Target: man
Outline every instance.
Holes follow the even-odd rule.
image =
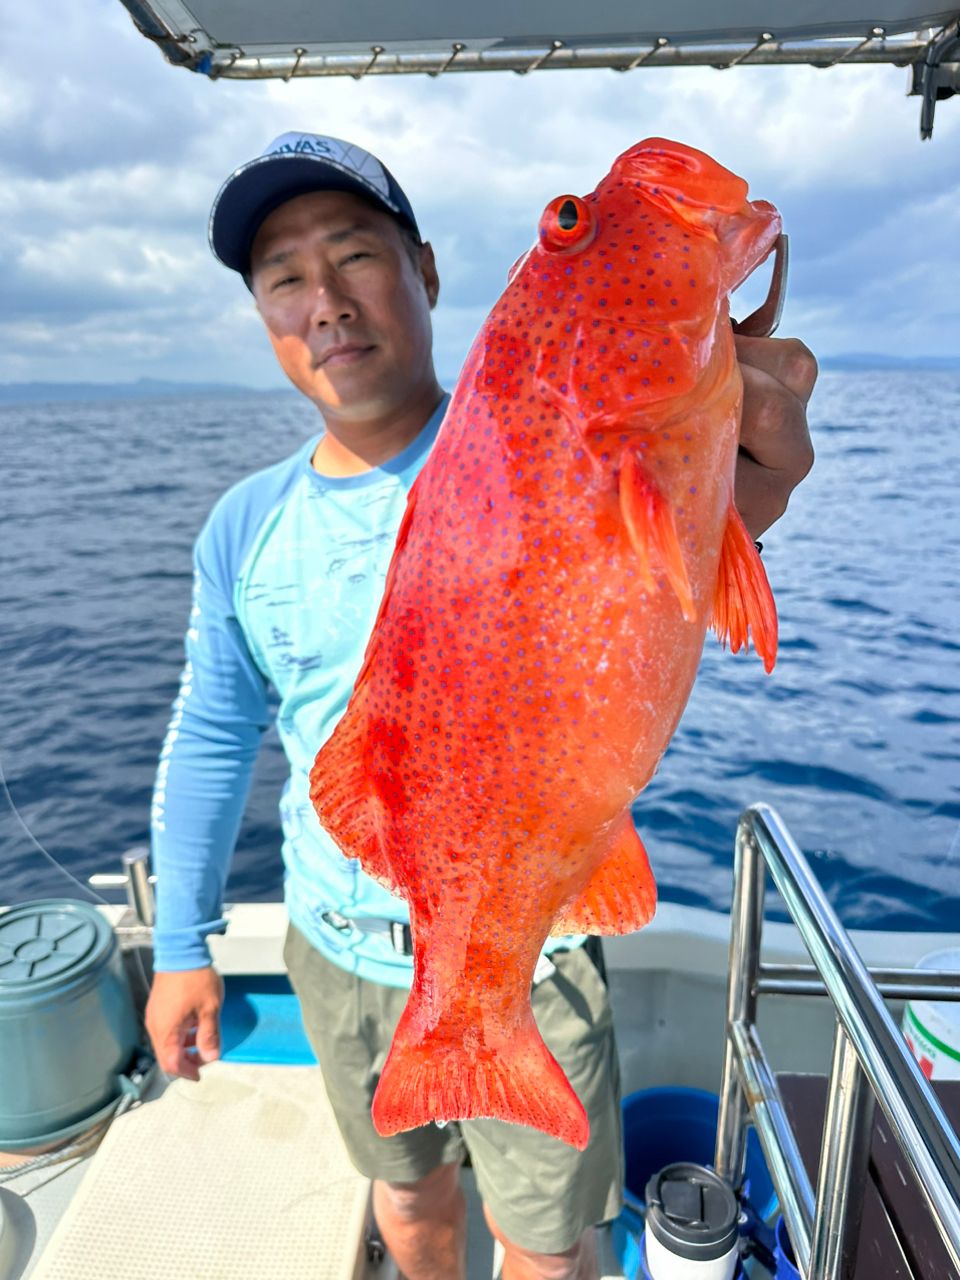
[[[196,1080],[200,1063],[216,1059],[222,986],[209,961],[206,934],[223,930],[222,893],[260,736],[268,722],[266,691],[272,683],[280,697],[278,727],[292,770],[281,804],[290,928],[284,955],[345,1141],[356,1166],[374,1180],[374,1206],[387,1244],[408,1280],[453,1280],[464,1275],[464,1204],[457,1173],[465,1147],[469,1149],[491,1228],[505,1247],[504,1280],[590,1280],[597,1275],[592,1226],[620,1209],[621,1175],[617,1061],[606,989],[588,951],[574,939],[554,939],[540,965],[532,999],[542,1033],[589,1111],[592,1139],[584,1154],[526,1128],[484,1119],[381,1139],[370,1121],[370,1099],[412,976],[406,908],[339,853],[316,821],[308,796],[308,769],[346,706],[376,612],[407,491],[429,452],[447,402],[433,370],[430,312],[437,302],[439,280],[431,246],[423,242],[410,204],[391,174],[369,153],[334,139],[287,133],[227,179],[214,204],[209,231],[216,256],[246,279],[282,369],[321,412],[325,430],[290,459],[244,480],[220,500],[196,543],[196,593],[187,640],[188,661],[158,770],[153,820],[158,896],[154,983],[146,1018],[161,1068]],[[796,341],[738,339],[745,395],[736,499],[754,538],[776,519],[813,460],[803,411],[817,372],[811,355]]]

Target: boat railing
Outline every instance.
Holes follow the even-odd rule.
[[[154,887],[157,877],[149,872],[149,849],[145,846],[134,846],[122,854],[122,873],[101,873],[88,877],[88,883],[94,891],[125,889],[128,906],[139,926],[150,928],[154,925],[156,912]]]
[[[756,1127],[777,1193],[800,1273],[807,1280],[851,1280],[855,1266],[876,1101],[912,1169],[949,1256],[960,1275],[960,1145],[937,1098],[893,1020],[883,998],[960,1000],[960,973],[915,970],[868,970],[782,820],[771,807],[757,804],[742,813],[736,837],[726,1031],[716,1150],[716,1170],[738,1187],[744,1182],[747,1125]],[[756,1026],[759,995],[828,995],[837,1016],[816,1194],[808,1178],[775,1074],[764,1051]],[[774,965],[760,962],[767,868],[810,954],[812,965]]]

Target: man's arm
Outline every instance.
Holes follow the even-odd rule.
[[[735,484],[735,502],[750,535],[756,539],[785,512],[791,493],[813,466],[814,454],[807,426],[806,408],[817,377],[817,363],[811,352],[797,339],[758,338],[738,335],[734,339],[744,385],[744,395]]]
[[[219,1056],[219,1016],[223,984],[211,965],[206,935],[226,929],[222,914],[223,892],[262,733],[269,721],[266,681],[252,659],[234,614],[216,542],[208,523],[196,546],[194,599],[186,640],[187,661],[158,767],[151,821],[153,858],[157,879],[157,919],[154,934],[155,977],[147,1012],[147,1027],[162,1070],[197,1080],[197,1061],[209,1061]]]

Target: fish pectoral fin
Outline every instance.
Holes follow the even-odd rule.
[[[619,428],[658,404],[691,391],[701,372],[688,347],[675,340],[669,359],[657,360],[642,358],[638,353],[644,341],[647,347],[664,341],[663,326],[632,325],[628,336],[606,334],[603,343],[584,321],[577,322],[571,338],[555,349],[552,344],[539,348],[534,367],[534,386],[541,397],[586,433],[592,431]]]
[[[748,636],[752,636],[754,648],[762,659],[767,673],[773,670],[777,654],[778,624],[776,607],[763,564],[735,506],[731,501],[723,538],[714,597],[711,624],[723,646],[728,642],[733,652],[737,652],[748,644]]]
[[[629,538],[639,561],[641,578],[645,590],[652,595],[658,589],[654,573],[654,560],[658,560],[679,602],[684,619],[689,622],[696,620],[696,611],[671,506],[648,475],[634,452],[628,448],[624,454],[620,472],[619,489],[620,509]]]
[[[581,894],[563,909],[551,928],[551,935],[580,934],[620,935],[639,930],[652,919],[656,906],[656,887],[646,851],[627,810],[611,847],[603,857]]]

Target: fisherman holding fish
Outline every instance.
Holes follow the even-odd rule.
[[[207,935],[224,931],[223,891],[260,738],[270,722],[269,688],[279,695],[278,730],[292,770],[281,801],[288,932],[284,955],[348,1153],[373,1184],[375,1214],[391,1253],[407,1280],[454,1280],[465,1275],[465,1207],[457,1170],[469,1151],[491,1230],[504,1246],[503,1280],[593,1280],[598,1275],[593,1226],[618,1214],[622,1191],[619,1081],[611,1011],[596,949],[581,936],[551,938],[534,970],[532,1003],[539,1030],[586,1110],[591,1138],[584,1151],[536,1130],[489,1117],[380,1135],[371,1116],[371,1102],[414,976],[407,905],[339,849],[317,820],[309,791],[315,755],[343,717],[375,622],[408,492],[430,453],[450,401],[433,371],[431,317],[440,290],[437,266],[405,194],[384,165],[361,148],[336,139],[291,132],[228,177],[214,203],[209,229],[213,251],[248,287],[283,371],[320,412],[324,429],[287,460],[245,479],[219,500],[196,542],[194,603],[186,638],[187,664],[160,760],[152,814],[153,854],[158,879],[154,982],[146,1022],[162,1069],[195,1080],[199,1065],[218,1058],[222,982],[210,962]],[[804,411],[817,374],[814,359],[798,341],[739,337],[735,347],[744,389],[734,501],[753,539],[779,517],[813,460]],[[402,650],[396,660],[399,688],[406,678]]]

